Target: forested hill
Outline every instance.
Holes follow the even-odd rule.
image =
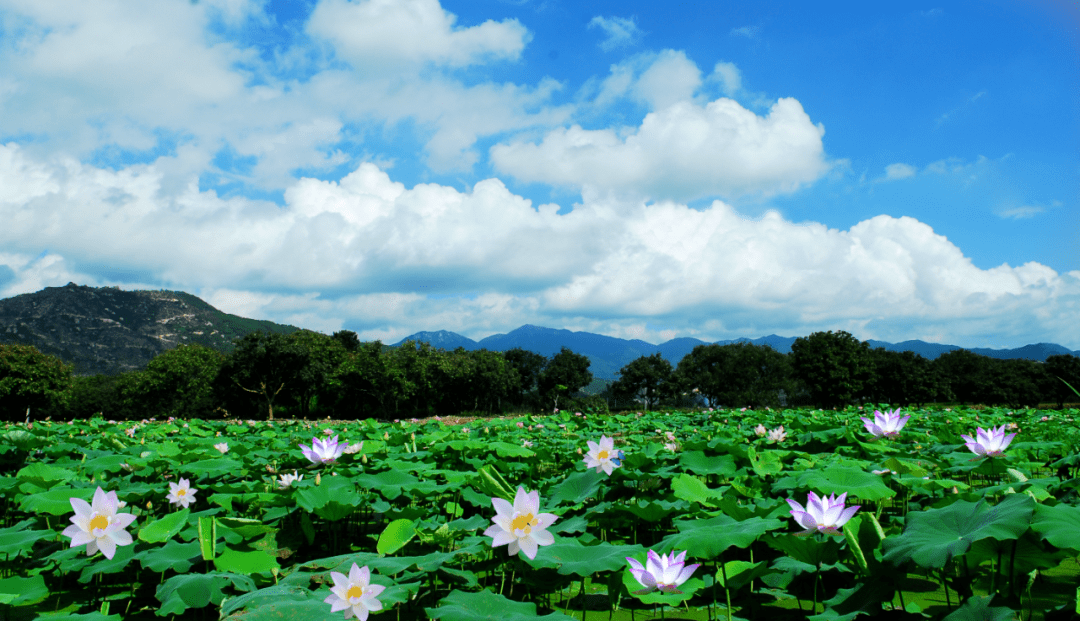
[[[234,348],[233,340],[257,330],[287,334],[297,331],[296,327],[240,317],[220,311],[194,295],[175,291],[124,291],[113,287],[97,288],[70,283],[63,287],[47,287],[41,291],[0,300],[0,344],[28,344],[73,366],[76,374],[112,374],[144,368],[155,355],[179,345],[197,343],[228,353]]]

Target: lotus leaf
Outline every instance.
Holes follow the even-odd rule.
[[[162,518],[149,523],[142,527],[138,534],[138,538],[142,541],[149,543],[160,543],[169,540],[178,533],[187,525],[187,521],[190,514],[190,510],[186,508],[170,514]]]
[[[1053,506],[1041,505],[1036,505],[1034,518],[1031,523],[1031,529],[1039,534],[1051,544],[1058,548],[1080,551],[1080,507],[1063,504]]]
[[[438,607],[424,609],[429,618],[450,621],[572,621],[572,618],[560,612],[555,612],[542,616],[536,615],[536,605],[532,603],[518,602],[486,590],[466,593],[455,589],[440,601]]]
[[[231,549],[226,547],[224,551],[215,557],[214,564],[219,571],[226,572],[232,572],[240,574],[271,573],[273,569],[281,569],[275,557],[262,550],[257,550],[245,552]]]
[[[708,519],[702,520],[676,521],[674,524],[681,532],[664,538],[654,549],[659,553],[667,553],[676,549],[686,550],[691,558],[706,560],[716,558],[729,547],[745,548],[768,531],[783,528],[783,523],[778,520],[755,517],[739,522],[725,514]]]
[[[943,509],[929,509],[908,514],[904,530],[901,535],[887,538],[883,542],[884,560],[897,565],[912,560],[922,568],[942,568],[951,558],[965,554],[973,542],[987,537],[1001,540],[1016,539],[1029,527],[1036,502],[1029,496],[1016,494],[1007,496],[999,505],[989,506],[983,498],[976,503],[960,500]]]

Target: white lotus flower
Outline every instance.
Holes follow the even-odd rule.
[[[589,450],[584,460],[588,468],[595,467],[597,472],[604,471],[607,475],[611,475],[614,469],[621,466],[624,455],[622,451],[615,451],[613,439],[602,435],[599,444],[590,440],[587,442]]]
[[[278,484],[279,489],[285,489],[290,487],[294,481],[303,480],[303,475],[297,475],[297,471],[295,469],[293,474],[280,474],[280,480]]]
[[[523,487],[518,486],[513,506],[503,498],[493,498],[492,502],[497,514],[492,520],[494,525],[485,530],[484,535],[493,538],[492,547],[508,544],[508,554],[515,555],[522,550],[529,559],[534,559],[540,545],[549,545],[554,543],[554,536],[545,530],[559,518],[552,513],[539,513],[539,495],[537,491],[526,493]]]
[[[75,514],[70,520],[74,524],[66,528],[62,534],[72,539],[70,548],[87,545],[87,554],[92,557],[99,549],[108,560],[113,558],[117,546],[130,545],[133,541],[131,535],[124,529],[135,521],[135,516],[129,513],[117,513],[120,504],[115,491],[105,492],[98,486],[91,504],[79,498],[69,498]]]
[[[767,442],[772,443],[778,443],[783,441],[786,437],[786,433],[783,426],[781,426],[768,432]]]
[[[329,572],[335,586],[331,588],[331,594],[323,601],[332,605],[331,612],[345,611],[344,618],[349,619],[355,617],[362,621],[366,621],[370,612],[382,610],[382,604],[377,598],[383,591],[385,587],[370,582],[370,570],[367,566],[360,568],[354,562],[348,576],[338,572]]]
[[[170,491],[167,497],[170,503],[179,504],[185,509],[196,500],[194,496],[198,491],[190,488],[190,483],[188,479],[181,478],[178,484],[169,481]]]

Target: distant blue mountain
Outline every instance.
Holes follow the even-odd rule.
[[[596,379],[617,380],[619,370],[637,358],[658,353],[674,366],[697,346],[709,343],[698,339],[682,337],[657,345],[638,340],[629,340],[592,333],[525,325],[506,334],[497,334],[483,338],[478,342],[450,331],[422,332],[411,335],[391,346],[398,347],[406,341],[425,342],[448,351],[461,347],[468,350],[484,349],[501,352],[518,347],[550,358],[564,347],[576,353],[587,356],[591,363],[590,370]],[[1013,349],[996,350],[984,348],[969,349],[974,353],[1000,359],[1025,359],[1044,361],[1051,355],[1068,354],[1080,356],[1080,350],[1074,352],[1057,344],[1041,343]],[[872,349],[881,347],[890,351],[911,351],[932,360],[944,353],[962,348],[957,346],[928,343],[918,340],[911,340],[896,344],[869,339],[868,343]],[[789,354],[796,338],[771,335],[755,339],[744,338],[716,341],[719,346],[741,342],[770,346],[780,353]]]

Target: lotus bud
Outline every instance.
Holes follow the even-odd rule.
[[[320,485],[321,481],[321,473],[318,473],[316,476],[315,482],[316,486]]]
[[[147,510],[151,510],[152,508],[152,501],[149,501],[149,499],[146,506]]]

